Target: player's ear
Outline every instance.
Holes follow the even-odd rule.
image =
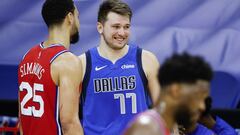
[[[180,93],[181,89],[181,86],[177,83],[175,83],[170,86],[169,91],[171,93],[169,93],[172,97],[174,99],[178,99],[179,97],[180,95],[181,97],[181,91]]]
[[[99,22],[97,22],[97,29],[100,35],[101,34],[103,33],[103,24]]]
[[[66,16],[66,18],[65,18],[68,24],[72,25],[74,22],[74,14],[71,12],[69,12]]]

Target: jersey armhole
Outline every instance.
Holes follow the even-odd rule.
[[[81,96],[82,100],[81,103],[84,103],[86,95],[86,91],[90,78],[91,71],[92,65],[90,50],[89,50],[85,53],[86,57],[86,68],[82,84],[82,92]]]
[[[69,52],[68,50],[64,50],[59,52],[51,58],[50,63],[51,63],[59,56],[64,53]]]
[[[91,70],[92,66],[91,57],[90,50],[89,50],[85,53],[86,59],[86,68],[82,84],[82,92],[80,97],[79,112],[79,117],[82,123],[83,115],[83,106],[85,101],[86,95],[86,91],[90,78]]]
[[[142,49],[138,47],[137,48],[137,58],[136,56],[138,66],[138,70],[140,74],[142,80],[145,86],[145,83],[147,86],[148,81],[144,71],[143,69],[142,62]]]
[[[49,58],[48,57],[50,71],[51,80],[57,87],[58,89],[57,82],[54,81],[51,71],[52,69],[51,70],[51,65],[56,58],[62,54],[68,52],[68,50],[63,50],[54,55]]]
[[[142,60],[142,49],[138,47],[137,48],[137,52],[136,56],[137,54],[136,59],[137,63],[138,71],[141,77],[141,79],[143,83],[144,87],[145,97],[147,102],[148,108],[152,108],[153,105],[150,93],[148,87],[148,82],[147,78],[143,69]]]

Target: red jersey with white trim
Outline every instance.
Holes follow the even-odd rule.
[[[56,44],[52,45],[48,48],[44,48],[41,44],[34,47],[28,51],[23,58],[19,66],[18,71],[19,95],[19,102],[20,106],[19,110],[20,118],[24,135],[55,135],[62,134],[60,123],[59,112],[59,91],[57,86],[52,79],[51,74],[51,64],[54,60],[56,58],[60,55],[68,51],[64,46]]]

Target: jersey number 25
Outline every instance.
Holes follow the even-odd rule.
[[[25,90],[27,91],[27,93],[24,97],[20,104],[21,108],[21,114],[28,116],[41,117],[43,115],[44,111],[44,103],[42,97],[38,95],[36,95],[36,91],[42,92],[44,91],[43,86],[42,84],[34,83],[33,89],[28,82],[22,82],[19,87],[20,92],[21,92]],[[32,101],[39,104],[40,106],[40,108],[38,110],[34,107],[36,106],[29,106],[25,108],[25,106],[24,108],[25,104],[32,98]]]

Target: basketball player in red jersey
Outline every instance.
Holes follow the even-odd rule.
[[[46,0],[42,8],[42,15],[44,20],[48,27],[49,35],[47,40],[29,50],[23,58],[19,66],[18,72],[19,94],[19,108],[20,128],[21,134],[28,135],[83,135],[82,127],[78,117],[79,96],[80,94],[79,88],[80,84],[80,79],[82,75],[81,70],[81,63],[77,57],[68,51],[71,43],[75,43],[78,41],[79,17],[79,13],[72,0]]]
[[[210,81],[212,77],[212,71],[210,66],[201,58],[197,56],[191,56],[187,54],[183,54],[179,55],[174,55],[170,58],[165,61],[159,71],[158,78],[162,88],[159,103],[152,109],[139,114],[126,130],[124,135],[170,135],[170,129],[173,129],[176,123],[180,125],[184,125],[184,127],[188,127],[197,122],[198,118],[205,109],[205,100],[209,93],[209,87]]]

